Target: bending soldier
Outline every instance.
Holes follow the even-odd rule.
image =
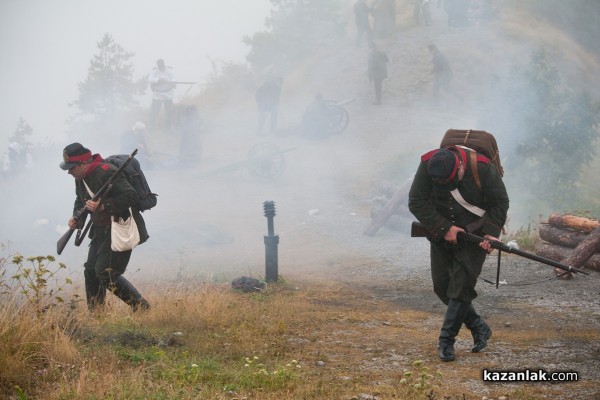
[[[477,295],[475,286],[487,254],[492,251],[489,240],[497,240],[505,221],[509,205],[509,199],[501,176],[489,159],[476,153],[476,169],[480,177],[481,189],[475,183],[468,151],[456,146],[431,151],[422,156],[409,193],[409,209],[414,215],[432,234],[430,241],[431,272],[434,292],[447,307],[439,338],[439,358],[444,361],[455,360],[454,344],[463,322],[471,332],[474,343],[471,352],[478,352],[485,348],[492,334],[491,329],[477,313],[472,303]],[[478,244],[457,240],[458,233],[467,230],[489,239]]]
[[[104,162],[100,154],[94,154],[79,143],[73,143],[64,148],[62,162],[59,167],[68,172],[75,180],[76,195],[73,215],[84,206],[91,212],[90,242],[87,260],[84,264],[84,274],[87,304],[90,311],[105,303],[107,289],[135,310],[151,308],[149,304],[132,284],[123,276],[131,256],[132,250],[116,252],[111,249],[111,222],[113,218],[134,218],[140,235],[140,244],[149,238],[141,213],[136,209],[138,194],[122,173],[116,177],[110,190],[100,202],[90,200],[94,195],[115,172],[117,167]],[[74,229],[78,228],[78,222],[73,216],[68,222],[69,228]]]

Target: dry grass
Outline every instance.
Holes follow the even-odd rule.
[[[426,399],[482,398],[480,390],[473,391],[472,383],[481,380],[481,369],[494,367],[495,363],[483,354],[460,353],[461,360],[451,364],[440,363],[436,358],[436,343],[439,315],[401,308],[389,302],[378,300],[367,290],[339,283],[298,282],[271,284],[265,292],[250,294],[232,291],[229,286],[198,283],[160,284],[161,289],[145,290],[154,306],[149,312],[134,314],[112,297],[104,311],[92,315],[77,309],[68,319],[57,311],[38,318],[12,303],[2,303],[0,314],[0,398],[86,399],[201,399],[351,399],[365,393],[381,398]],[[514,352],[527,351],[561,334],[587,341],[600,339],[598,332],[575,330],[557,333],[528,331],[516,326],[509,333],[499,332],[495,341],[508,344]],[[491,398],[507,395],[512,399],[536,399],[542,394],[560,393],[561,388],[520,385],[515,387],[489,387],[485,394]],[[424,374],[427,388],[415,388],[419,374]],[[468,332],[461,332],[460,341],[469,341]],[[15,384],[24,389],[19,398]]]

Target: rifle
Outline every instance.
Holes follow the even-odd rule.
[[[100,206],[104,195],[110,191],[114,180],[128,165],[138,152],[138,149],[135,149],[128,158],[105,183],[91,199],[93,201],[98,201]],[[77,211],[73,216],[78,222],[76,239],[75,240],[75,245],[79,246],[85,237],[91,225],[91,219],[85,228],[82,232],[87,217],[90,211],[84,206]],[[75,230],[74,228],[70,228],[57,242],[57,254],[60,255],[69,241]]]
[[[572,272],[581,273],[585,275],[589,275],[589,273],[573,267],[562,264],[556,261],[533,254],[522,251],[507,245],[500,241],[488,240],[492,248],[498,250],[498,263],[496,281],[496,288],[498,288],[499,282],[501,251],[514,254],[522,257],[561,269],[568,272]],[[431,232],[420,222],[413,221],[411,229],[411,237],[427,237],[429,241],[431,238]],[[480,243],[487,239],[469,232],[459,232],[459,238],[476,243]]]

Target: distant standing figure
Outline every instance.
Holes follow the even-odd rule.
[[[423,0],[421,6],[421,17],[422,21],[426,26],[430,26],[432,21],[430,6],[430,0]]]
[[[121,140],[121,154],[130,154],[135,149],[139,149],[136,158],[140,163],[143,168],[148,169],[153,168],[153,163],[150,157],[151,154],[145,139],[146,133],[146,125],[141,121],[137,121],[132,127],[131,129],[123,133]]]
[[[357,48],[361,46],[363,34],[366,37],[369,44],[372,40],[372,31],[369,19],[369,13],[371,10],[367,4],[366,5],[366,0],[357,0],[353,8],[355,16],[355,20],[357,31],[356,44]]]
[[[421,10],[422,0],[415,0],[414,3],[413,14],[413,18],[416,25],[420,25],[421,21]]]
[[[182,109],[178,128],[181,138],[179,150],[179,155],[182,166],[193,166],[200,162],[202,150],[200,139],[200,135],[202,127],[202,119],[196,105],[188,105]]]
[[[428,47],[429,51],[432,55],[432,68],[431,73],[434,77],[433,90],[433,94],[435,98],[439,97],[440,89],[443,88],[462,102],[463,98],[453,90],[450,85],[453,78],[453,74],[447,57],[439,50],[435,44],[430,44]]]
[[[173,101],[175,84],[174,82],[175,78],[171,67],[165,65],[164,59],[158,59],[155,66],[148,77],[148,81],[150,84],[153,94],[149,123],[151,128],[155,128],[161,106],[164,106],[165,120],[165,127],[170,128],[172,123]]]
[[[370,48],[371,48],[368,59],[368,75],[369,79],[374,85],[375,95],[376,99],[375,104],[380,105],[382,102],[382,82],[388,76],[387,71],[387,64],[389,60],[387,56],[383,51],[379,50],[375,44],[371,42]]]
[[[259,116],[257,130],[257,135],[264,135],[263,128],[268,115],[270,118],[270,132],[271,134],[275,133],[278,115],[278,109],[282,88],[283,78],[279,76],[271,75],[266,80],[257,90],[255,94],[255,97],[259,112]]]
[[[378,38],[384,38],[388,37],[394,33],[396,24],[396,9],[395,0],[377,0],[373,7],[374,25],[374,32]]]

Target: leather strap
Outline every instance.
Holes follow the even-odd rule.
[[[481,188],[481,184],[480,177],[478,172],[477,159],[477,154],[475,151],[471,151],[470,154],[470,160],[472,172],[475,183],[480,190]]]

